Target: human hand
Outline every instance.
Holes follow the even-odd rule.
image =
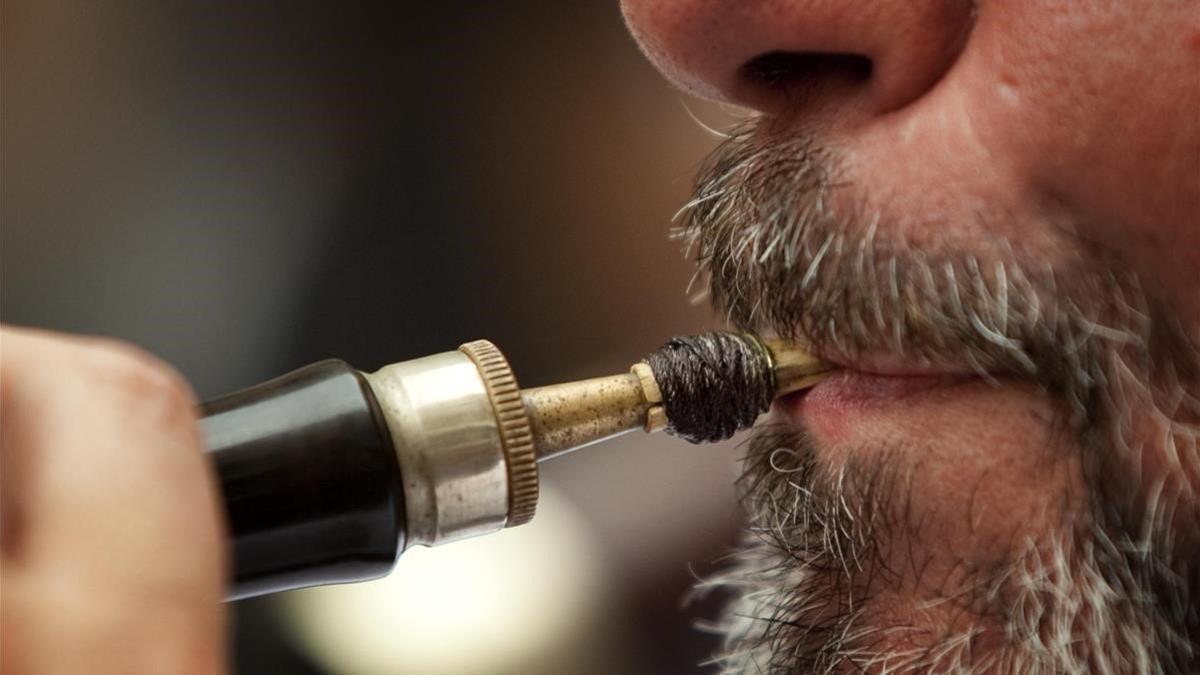
[[[108,340],[5,327],[0,332],[0,488],[2,584],[0,588],[0,671],[14,675],[25,673],[217,673],[223,671],[225,551],[223,529],[212,472],[202,452],[196,424],[196,406],[189,387],[169,366],[133,347]]]

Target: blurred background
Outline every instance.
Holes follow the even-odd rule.
[[[418,3],[228,2],[4,0],[0,29],[0,157],[0,320],[75,332],[110,335],[140,344],[176,365],[205,399],[334,355],[367,370],[486,336],[504,349],[525,386],[616,372],[675,334],[717,325],[709,309],[686,297],[691,267],[667,233],[671,216],[686,198],[692,174],[715,140],[691,115],[720,126],[730,115],[673,92],[642,58],[624,28],[615,0]],[[716,614],[719,598],[682,603],[696,577],[711,572],[736,537],[735,444],[697,448],[665,437],[642,435],[544,465],[544,497],[534,524],[487,538],[406,554],[391,578],[368,584],[293,593],[235,604],[230,660],[239,673],[695,673],[716,642],[693,625]]]

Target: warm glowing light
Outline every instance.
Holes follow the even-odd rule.
[[[387,673],[453,673],[465,675],[521,671],[522,666],[539,663],[539,656],[553,652],[600,611],[602,603],[603,555],[594,542],[588,522],[565,499],[544,485],[537,516],[532,523],[491,535],[429,549],[419,547],[404,553],[390,577],[373,582],[296,591],[280,597],[286,625],[302,646],[331,671],[348,675]]]

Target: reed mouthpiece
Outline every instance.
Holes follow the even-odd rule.
[[[794,344],[779,340],[765,340],[752,335],[727,332],[713,332],[672,339],[624,374],[521,391],[539,461],[636,429],[650,432],[664,429],[669,433],[694,443],[721,441],[750,426],[781,395],[812,386],[826,376],[833,368]]]

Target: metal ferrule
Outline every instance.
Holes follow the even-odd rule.
[[[504,529],[509,513],[509,490],[506,460],[498,420],[480,369],[463,351],[452,351],[385,366],[377,372],[366,375],[390,431],[402,475],[407,518],[407,547],[416,544],[431,546]]]

